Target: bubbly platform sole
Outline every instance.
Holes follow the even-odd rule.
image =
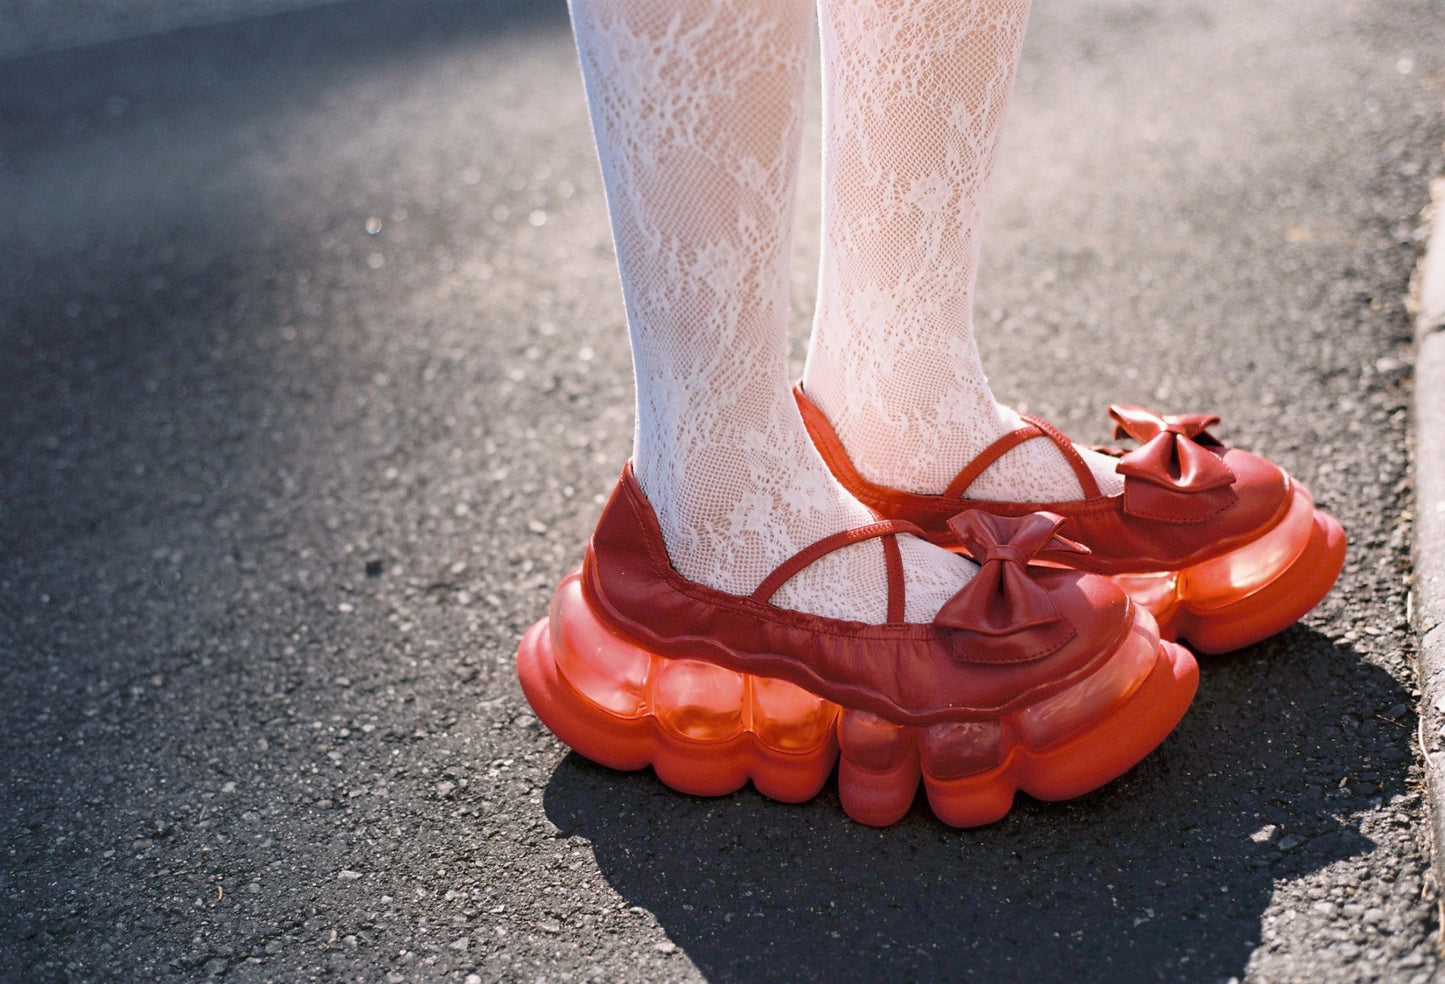
[[[895,823],[911,809],[921,781],[933,812],[949,826],[970,827],[996,822],[1007,813],[1018,790],[1044,800],[1065,800],[1095,789],[1126,771],[1162,742],[1182,717],[1197,689],[1198,668],[1190,652],[1173,643],[1156,641],[1153,624],[1143,615],[1109,659],[1068,689],[1012,711],[982,720],[919,726],[901,725],[864,711],[841,707],[789,682],[730,670],[702,660],[668,657],[647,651],[598,619],[588,604],[575,571],[556,589],[549,614],[525,633],[518,650],[518,673],[527,698],[543,723],[563,742],[588,759],[622,771],[652,767],[665,785],[693,795],[725,795],[751,781],[762,794],[786,802],[804,802],[821,791],[837,763],[840,799],[847,815],[860,822],[881,827]]]
[[[1234,550],[1182,570],[1113,576],[1116,583],[1155,617],[1164,638],[1184,641],[1200,653],[1216,654],[1243,648],[1283,631],[1313,609],[1330,591],[1343,568],[1347,541],[1339,521],[1317,509],[1305,487],[1294,482],[1292,503],[1281,521],[1261,537]]]

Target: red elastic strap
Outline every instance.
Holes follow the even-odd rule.
[[[1051,423],[1026,414],[1022,417],[1037,427],[1052,439],[1071,466],[1086,498],[1099,498],[1102,494],[1092,471],[1070,439],[1055,428]]]
[[[1092,472],[1071,441],[1047,421],[1025,414],[1019,415],[1030,425],[1011,432],[994,441],[969,463],[954,479],[942,495],[949,498],[964,498],[967,490],[982,473],[998,461],[1004,454],[1023,443],[1038,437],[1047,437],[1053,442],[1066,459],[1080,484],[1086,498],[1092,499],[1100,496],[1101,492]]]
[[[961,498],[965,492],[981,474],[1007,452],[1026,441],[1042,436],[1042,428],[1026,427],[1011,432],[997,439],[976,456],[953,480],[945,490],[943,496],[949,498]]]
[[[900,550],[894,538],[897,534],[923,535],[921,528],[911,523],[898,520],[885,520],[840,532],[823,538],[795,554],[780,565],[751,593],[752,600],[766,604],[780,587],[804,568],[827,554],[839,549],[872,539],[886,537],[883,546],[888,588],[887,617],[890,623],[903,621],[904,604],[904,578]]]

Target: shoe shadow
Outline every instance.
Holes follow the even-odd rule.
[[[1224,980],[1243,975],[1277,879],[1290,879],[1374,848],[1359,829],[1358,814],[1404,791],[1414,717],[1376,718],[1409,700],[1394,678],[1316,632],[1299,627],[1237,656],[1205,658],[1200,696],[1181,726],[1151,757],[1119,781],[1069,804],[1044,804],[1022,796],[1005,821],[983,829],[956,832],[935,821],[922,802],[896,827],[873,831],[844,817],[833,786],[801,808],[779,805],[750,790],[715,801],[672,793],[648,774],[619,774],[569,754],[544,791],[544,810],[561,832],[589,840],[602,874],[623,898],[652,912],[671,938],[711,981],[952,979],[1109,981]]]

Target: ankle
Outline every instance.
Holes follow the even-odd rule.
[[[657,458],[640,452],[634,469],[639,484],[653,507],[672,568],[687,579],[730,594],[749,596],[772,572],[795,554],[830,535],[876,522],[876,515],[846,492],[828,470],[798,421],[799,447],[790,455],[711,454],[687,468],[677,459],[660,468]],[[770,602],[776,606],[827,617],[877,624],[887,620],[888,580],[882,544],[871,540],[830,553],[782,584]],[[897,538],[903,561],[905,621],[925,623],[970,579],[975,568],[969,561],[909,536]]]
[[[1095,495],[1113,496],[1122,492],[1122,479],[1115,470],[1115,459],[1075,444],[1040,422],[1049,433],[1044,435],[1012,409],[998,405],[985,387],[978,395],[966,390],[961,398],[938,399],[930,409],[913,403],[903,406],[857,398],[858,389],[846,390],[846,397],[824,377],[817,377],[804,394],[833,433],[822,440],[835,441],[858,476],[870,483],[916,494],[939,495],[947,492],[973,499],[1044,504],[1070,501]],[[1008,447],[1008,437],[1030,430],[1037,434]]]
[[[996,404],[986,384],[970,386],[898,376],[887,377],[877,372],[827,373],[810,362],[802,383],[806,397],[822,414],[858,475],[872,483],[918,494],[941,494],[965,467],[998,440],[1026,425],[1013,411]]]

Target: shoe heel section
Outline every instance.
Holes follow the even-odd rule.
[[[648,651],[600,621],[587,603],[576,571],[557,588],[549,615],[526,635],[518,651],[519,671],[529,701],[548,728],[582,756],[619,769],[639,769],[651,764],[664,783],[680,791],[698,795],[723,795],[751,780],[764,795],[786,801],[802,801],[813,797],[827,780],[836,757],[834,726],[839,707],[787,682],[740,673],[699,660],[669,658]]]

